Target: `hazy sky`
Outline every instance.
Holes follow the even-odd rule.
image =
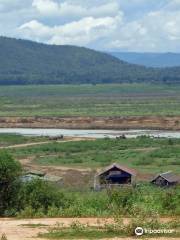
[[[90,0],[0,0],[0,35],[28,39],[53,44],[67,44],[83,46],[103,50],[117,50],[163,52],[171,51],[174,52],[180,52],[180,0]]]

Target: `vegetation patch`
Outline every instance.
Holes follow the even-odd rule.
[[[164,236],[167,237],[180,237],[180,224],[179,220],[174,220],[165,224],[161,223],[156,216],[148,219],[143,216],[138,215],[136,219],[129,219],[129,224],[124,224],[122,219],[117,218],[113,224],[104,224],[104,226],[94,226],[94,227],[87,225],[80,224],[79,222],[74,222],[71,226],[67,228],[59,227],[58,226],[51,230],[47,233],[43,234],[39,234],[40,237],[44,237],[50,239],[105,239],[109,239],[117,237],[123,237],[127,236],[129,237],[136,236],[135,229],[140,226],[144,229],[144,235],[141,237],[156,237],[156,238]],[[165,230],[170,233],[164,233],[164,229]]]
[[[179,162],[179,155],[178,145],[180,145],[180,140],[171,140],[171,145],[167,139],[154,139],[144,137],[136,139],[130,139],[116,140],[104,139],[95,141],[63,143],[60,144],[56,143],[19,149],[11,149],[6,152],[0,151],[0,178],[1,182],[0,195],[0,216],[16,216],[21,218],[44,217],[111,217],[115,215],[132,217],[138,214],[149,216],[156,214],[163,216],[180,216],[180,209],[179,205],[180,199],[180,186],[169,188],[160,188],[144,182],[140,182],[135,186],[131,188],[111,189],[106,189],[99,192],[93,191],[90,187],[86,188],[80,187],[75,189],[66,187],[60,187],[52,185],[47,182],[35,179],[29,182],[22,182],[20,177],[22,173],[22,169],[18,161],[14,160],[14,156],[17,158],[21,156],[39,156],[42,154],[60,154],[59,159],[70,151],[72,155],[69,159],[74,156],[79,156],[84,166],[101,166],[105,163],[103,155],[108,164],[112,160],[131,166],[136,166],[140,171],[156,173],[160,171],[158,164],[164,160],[166,156],[161,157],[161,147],[167,153],[165,166],[160,167],[164,170],[173,166],[177,173],[180,173],[176,165],[168,165],[169,160],[173,159]],[[145,154],[154,161],[146,163],[141,162],[141,165],[137,165],[137,159],[144,158]],[[143,151],[150,146],[151,151]],[[136,153],[139,154],[136,158]]]
[[[46,137],[42,137],[34,136],[36,137],[29,136],[25,136],[18,134],[14,134],[0,133],[0,147],[4,147],[14,145],[22,144],[33,143],[46,141],[49,139]]]
[[[0,115],[5,117],[10,116],[15,117],[42,116],[47,117],[56,116],[60,117],[71,116],[100,116],[104,117],[121,116],[180,116],[180,110],[179,106],[180,100],[180,85],[142,84],[117,84],[79,85],[53,85],[19,86],[1,86],[0,91]],[[176,124],[178,125],[179,121],[177,120]]]
[[[147,176],[162,172],[171,170],[179,174],[180,172],[180,168],[176,167],[180,165],[180,139],[161,139],[154,139],[146,137],[140,137],[136,139],[101,139],[94,141],[87,141],[54,143],[49,143],[44,145],[32,146],[24,148],[13,149],[9,150],[16,159],[20,159],[32,157],[34,159],[33,163],[37,165],[56,166],[80,167],[96,169],[98,167],[103,167],[115,162],[135,169],[140,172],[147,174]]]
[[[39,224],[21,224],[20,226],[31,228],[38,228],[42,227],[46,227],[49,225],[43,224],[37,223]]]

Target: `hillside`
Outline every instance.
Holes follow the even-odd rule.
[[[0,37],[0,84],[8,85],[9,84],[69,84],[92,83],[92,84],[99,83],[111,83],[134,82],[169,82],[167,81],[175,82],[180,81],[180,68],[175,69],[159,70],[127,63],[105,53],[99,52],[82,47],[68,46],[59,46],[47,45],[24,40],[18,40],[4,37]]]
[[[112,52],[111,55],[117,57],[117,58],[130,63],[135,64],[143,65],[147,67],[171,67],[180,66],[180,53],[145,53],[127,52]]]

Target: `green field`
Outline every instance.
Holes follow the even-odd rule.
[[[21,86],[1,86],[0,91],[0,116],[122,116],[137,116],[167,115],[180,115],[180,85],[175,86],[173,85],[161,85],[139,84],[107,84],[105,85],[65,85]]]
[[[8,176],[14,175],[14,169],[17,169],[17,179],[15,176],[12,188],[12,200],[6,206],[6,201],[3,202],[4,205],[0,209],[1,216],[16,216],[21,218],[44,217],[126,217],[145,217],[149,216],[155,219],[159,216],[180,216],[180,210],[179,204],[180,196],[180,187],[164,188],[159,188],[149,183],[153,175],[166,171],[172,170],[179,175],[180,173],[180,139],[165,139],[161,138],[153,139],[145,136],[134,139],[103,139],[74,142],[51,142],[46,144],[5,149],[5,151],[1,150],[0,157],[0,165],[2,177],[6,181],[4,174]],[[107,166],[114,162],[119,163],[137,170],[136,186],[129,188],[113,189],[108,189],[98,192],[92,190],[94,177],[98,168]],[[26,167],[39,170],[51,174],[63,176],[63,185],[61,186],[35,179],[34,181],[26,182],[17,181],[22,173],[19,163],[13,160],[21,160],[23,170]],[[33,138],[29,138],[18,135],[6,135],[0,135],[0,141],[7,145],[11,145],[16,139],[16,142],[25,143],[36,140]],[[47,236],[58,236],[61,240],[61,237],[69,236],[71,229],[63,231],[60,229]],[[87,228],[88,234],[92,231],[92,240],[94,230]],[[3,191],[1,189],[0,194],[6,198]],[[76,231],[71,234],[79,236]],[[111,236],[118,235],[115,231]],[[28,165],[22,164],[28,160]],[[84,230],[80,235],[84,236]],[[97,232],[101,238],[102,234]],[[63,170],[64,165],[67,169]],[[11,170],[7,171],[8,167]]]
[[[64,143],[51,143],[44,145],[32,146],[24,148],[13,149],[9,150],[16,159],[23,159],[29,157],[33,158],[33,163],[37,165],[57,166],[80,167],[84,168],[89,167],[93,169],[106,166],[114,162],[129,166],[137,170],[142,174],[146,173],[153,174],[165,171],[173,170],[175,172],[180,173],[180,140],[158,139],[153,139],[145,137],[141,137],[136,139],[115,140],[109,139],[104,139],[93,141],[68,142]]]
[[[42,137],[44,136],[39,137],[37,136],[33,137],[35,136],[25,136],[17,134],[13,134],[1,133],[0,136],[0,147],[5,147],[14,145],[23,144],[34,143],[39,142],[48,141],[48,137]]]

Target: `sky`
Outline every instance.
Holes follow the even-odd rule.
[[[99,50],[112,51],[125,51],[148,52],[180,52],[180,0],[24,0],[0,0],[0,35],[5,36],[31,40],[50,44],[65,45],[72,45],[83,46]]]

